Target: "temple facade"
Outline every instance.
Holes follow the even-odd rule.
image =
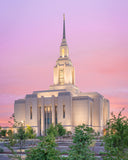
[[[75,84],[75,71],[72,63],[69,57],[69,51],[66,39],[65,28],[65,17],[63,17],[63,36],[62,41],[60,47],[60,54],[58,58],[54,67],[54,80],[53,85],[49,86],[49,90],[35,91],[31,94],[27,94],[24,99],[20,99],[15,101],[14,107],[14,111],[15,117],[18,122],[24,122],[25,126],[29,125],[33,127],[37,135],[44,135],[47,128],[49,128],[50,124],[55,123],[53,124],[61,123],[65,127],[67,131],[73,131],[75,126],[79,125],[83,123],[91,127],[93,127],[96,132],[102,133],[103,130],[109,117],[109,100],[102,95],[96,92],[90,92],[86,93],[80,91],[78,87]]]

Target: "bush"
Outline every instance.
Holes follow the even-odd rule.
[[[36,137],[36,135],[32,127],[31,126],[27,126],[26,131],[25,129],[26,137],[27,138],[32,139]]]
[[[52,124],[51,124],[49,128],[47,130],[47,135],[53,135],[54,137],[58,136],[58,134],[57,127]]]
[[[8,130],[7,135],[8,133],[9,142],[10,146],[14,146],[16,143],[15,134],[11,131],[13,130]]]
[[[67,136],[71,136],[72,134],[72,132],[71,131],[67,131],[66,134]]]
[[[92,133],[94,132],[93,129],[86,126],[85,125],[84,123],[83,125],[82,125],[75,127],[75,133],[73,137],[73,143],[74,143],[71,147],[70,145],[71,150],[69,150],[69,154],[68,159],[71,160],[82,160],[87,159],[85,160],[90,160],[94,159],[94,155],[89,148],[90,144],[92,144],[92,139],[93,141],[94,137]]]
[[[22,149],[23,149],[23,145],[25,144],[26,135],[25,132],[25,128],[24,123],[20,122],[18,122],[16,121],[14,116],[10,118],[14,119],[12,118],[14,118],[15,125],[12,127],[17,127],[17,133],[14,134],[11,130],[8,131],[9,139],[10,144],[9,142],[9,144],[5,144],[6,147],[10,150],[12,154],[8,156],[9,158],[14,159],[22,160],[21,155],[21,154],[18,154],[17,155],[17,151],[15,151],[12,147],[13,145],[17,143],[20,150],[20,153],[21,153]]]
[[[64,127],[60,124],[62,123],[58,123],[56,126],[58,133],[59,136],[62,136],[66,134],[66,129],[64,129]]]
[[[56,145],[55,141],[55,137],[53,135],[49,135],[45,137],[43,137],[43,140],[39,143],[37,147],[32,148],[26,151],[26,160],[60,160],[60,156],[59,152],[55,149]]]
[[[7,133],[9,137],[11,137],[13,133],[12,130],[8,130]]]
[[[60,124],[62,123],[58,123],[58,124],[54,126],[52,123],[49,128],[47,130],[47,135],[51,135],[51,133],[54,137],[58,136],[62,136],[66,134],[66,129],[64,129],[64,127]]]
[[[104,135],[105,148],[107,156],[103,158],[106,159],[128,159],[128,118],[124,117],[122,117],[121,112],[122,114],[123,109],[118,115],[117,118],[112,112],[112,117],[107,124],[106,133],[105,137]]]
[[[1,130],[1,136],[6,137],[6,134],[7,130]]]

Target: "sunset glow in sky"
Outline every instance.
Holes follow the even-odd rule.
[[[9,117],[11,116],[14,111],[14,100],[25,97],[26,94],[30,94],[34,91],[39,90],[47,90],[52,83],[53,85],[53,68],[59,55],[59,48],[62,37],[63,13],[65,13],[66,25],[66,37],[69,48],[69,55],[75,68],[76,84],[82,92],[94,92],[96,91],[100,93],[110,100],[111,111],[117,113],[124,107],[124,114],[128,117],[128,0],[4,0],[0,2],[0,126],[7,126]]]

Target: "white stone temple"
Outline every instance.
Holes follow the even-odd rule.
[[[46,130],[50,126],[51,122],[55,124],[60,123],[65,127],[67,131],[73,131],[75,126],[79,125],[83,123],[94,128],[95,131],[102,133],[103,130],[106,124],[106,122],[109,118],[109,100],[105,98],[100,94],[96,92],[81,92],[75,84],[75,71],[72,63],[69,57],[69,52],[65,32],[65,17],[63,17],[63,36],[62,41],[60,47],[60,55],[56,62],[56,64],[54,67],[54,80],[53,85],[49,86],[49,90],[35,91],[31,94],[27,94],[24,99],[20,99],[15,101],[14,108],[14,114],[17,121],[22,122],[24,121],[25,126],[29,125],[33,127],[37,134],[38,135],[44,135]]]

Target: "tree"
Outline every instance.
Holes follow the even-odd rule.
[[[1,130],[1,136],[6,137],[6,134],[7,130],[3,129],[5,130]]]
[[[13,149],[11,143],[5,146],[9,147],[7,148],[10,149],[12,153],[13,154],[7,157],[14,159],[22,160],[21,155],[21,151],[22,153],[23,146],[25,143],[26,136],[25,132],[25,128],[23,124],[24,123],[19,123],[20,125],[17,130],[17,133],[13,134],[13,138],[12,136],[14,142],[15,140],[17,144],[18,143],[20,151],[20,155],[17,154]]]
[[[107,157],[106,155],[104,158],[104,159],[119,160],[124,160],[128,159],[128,118],[127,118],[124,116],[122,116],[122,111],[125,109],[122,109],[120,113],[119,113],[117,117],[112,113],[112,118],[108,121],[106,129],[106,135],[104,137],[105,147]]]
[[[13,154],[8,156],[9,158],[22,160],[21,155],[22,154],[18,155],[16,151],[13,150],[12,146],[17,143],[18,143],[20,150],[20,154],[23,147],[24,142],[25,143],[26,136],[25,131],[25,127],[23,122],[17,122],[15,118],[14,113],[10,118],[10,119],[9,123],[12,127],[17,128],[17,132],[15,133],[12,132],[12,134],[10,130],[8,134],[9,134],[10,141],[9,139],[9,144],[5,144],[6,148],[7,146],[8,148],[12,153]]]
[[[89,148],[90,143],[91,144],[94,137],[92,133],[93,133],[93,129],[88,127],[84,124],[82,125],[78,125],[80,126],[75,127],[75,133],[73,137],[73,143],[74,143],[71,147],[70,145],[71,150],[69,150],[69,154],[68,159],[71,160],[91,160],[95,159],[94,156],[94,155]]]
[[[15,135],[12,130],[8,130],[7,135],[8,133],[9,142],[10,146],[14,146],[16,143]]]
[[[1,137],[1,125],[0,127],[0,139]]]
[[[23,147],[24,142],[25,143],[26,136],[25,132],[25,128],[23,124],[21,124],[21,125],[17,130],[17,134],[16,132],[15,137],[18,141],[20,150],[20,153]]]
[[[44,137],[43,137],[42,141],[37,145],[37,147],[32,148],[26,151],[26,160],[60,160],[60,156],[59,152],[55,149],[56,145],[55,141],[55,137],[51,134],[52,135],[48,135]]]
[[[32,127],[31,126],[27,126],[26,131],[25,129],[26,137],[30,139],[37,137],[36,136],[36,135]]]
[[[12,130],[8,130],[7,132],[8,136],[12,136],[13,133]]]

